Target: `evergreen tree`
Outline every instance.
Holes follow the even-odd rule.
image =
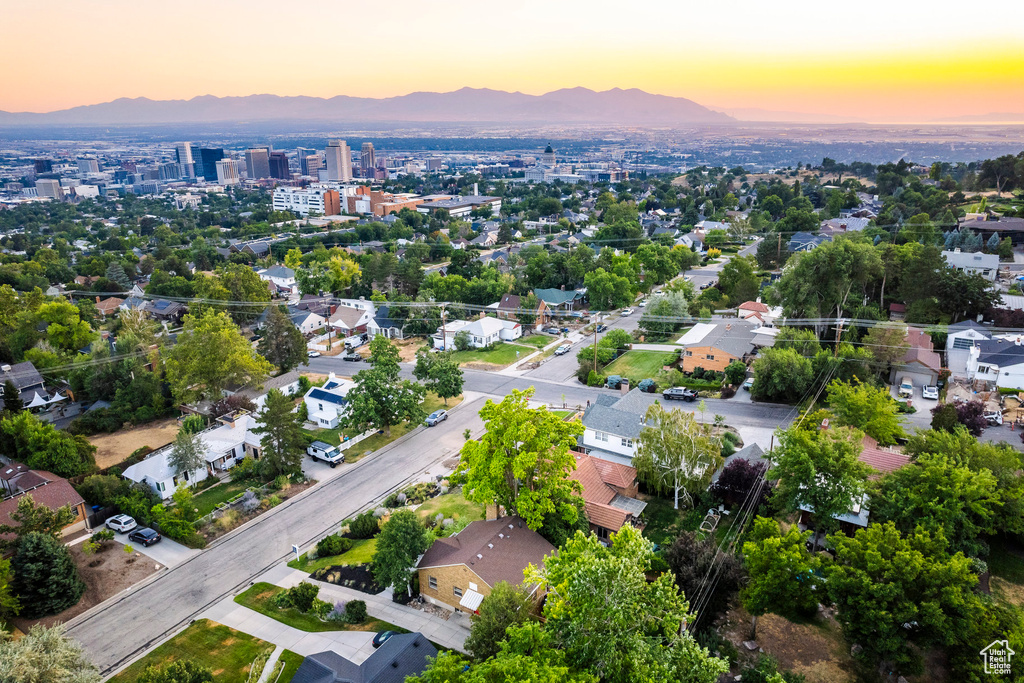
[[[302,431],[302,424],[297,413],[293,412],[293,401],[277,389],[272,389],[266,397],[263,409],[256,417],[260,425],[251,431],[257,434],[262,434],[261,443],[262,451],[260,465],[260,473],[268,480],[281,474],[291,474],[301,471],[301,459],[306,446],[306,439]]]
[[[381,526],[373,559],[372,570],[374,578],[379,584],[392,587],[396,592],[412,590],[410,584],[416,559],[429,547],[429,538],[426,530],[413,510],[398,510]]]
[[[306,362],[306,342],[300,330],[293,324],[281,306],[271,306],[268,311],[264,329],[264,333],[258,344],[258,352],[267,360],[279,368],[281,373],[285,373],[302,363]]]
[[[181,475],[187,472],[193,472],[204,467],[205,463],[205,447],[196,433],[183,428],[177,433],[172,451],[169,456],[169,463],[176,474]]]
[[[0,680],[39,683],[98,683],[101,679],[96,668],[85,655],[80,645],[64,635],[64,626],[59,624],[48,629],[38,624],[32,627],[23,638],[0,641]]]
[[[116,284],[122,291],[126,292],[132,288],[132,284],[121,264],[113,260],[108,266],[105,273],[105,277]]]
[[[32,531],[22,539],[12,562],[15,574],[12,586],[22,605],[22,616],[32,619],[60,612],[78,603],[86,587],[79,574],[69,549],[51,535]]]
[[[3,400],[3,410],[7,412],[14,413],[21,412],[24,408],[24,404],[20,397],[20,393],[12,381],[8,380],[4,383],[2,396]]]
[[[999,249],[1000,243],[998,232],[993,232],[992,234],[986,243],[988,253],[997,253]]]

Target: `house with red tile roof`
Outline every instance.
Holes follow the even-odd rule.
[[[576,467],[569,477],[581,484],[586,514],[592,531],[605,541],[627,524],[643,529],[639,518],[647,504],[636,498],[638,485],[636,469],[626,465],[578,453],[576,457]]]

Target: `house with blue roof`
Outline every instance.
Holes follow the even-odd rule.
[[[356,385],[351,380],[339,378],[332,371],[322,387],[313,386],[308,390],[303,399],[306,406],[309,421],[324,429],[332,429],[337,427],[348,408],[347,394]]]

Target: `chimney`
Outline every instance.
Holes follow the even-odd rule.
[[[629,390],[630,392],[629,380],[623,377],[620,384],[620,393],[623,395],[628,394]]]
[[[821,431],[825,431],[829,429],[829,420],[830,419],[826,418],[822,420],[821,427]]]
[[[97,295],[95,298],[95,301],[98,305],[100,302],[100,296]]]

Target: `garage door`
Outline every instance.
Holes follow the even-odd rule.
[[[913,382],[915,389],[915,394],[920,394],[920,387],[932,384],[933,382],[933,378],[931,374],[907,372],[905,373],[897,374],[897,386],[902,382],[903,378],[909,377]]]

